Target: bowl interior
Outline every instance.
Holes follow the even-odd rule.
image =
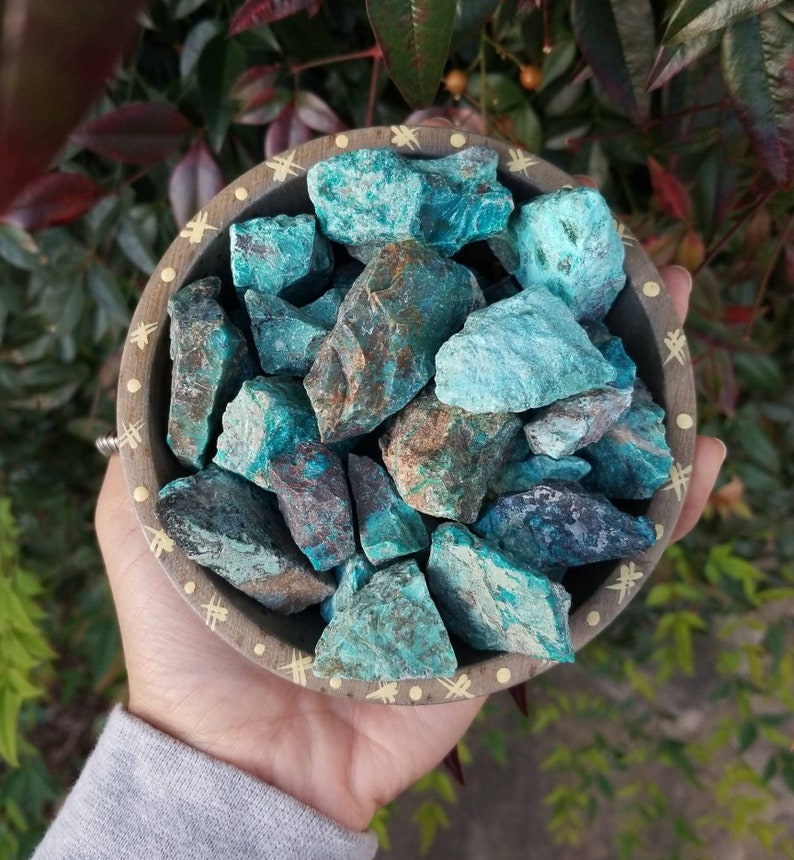
[[[311,670],[313,649],[324,625],[315,606],[289,617],[272,612],[227,584],[221,577],[187,559],[164,532],[153,510],[157,492],[165,483],[184,473],[165,443],[171,371],[167,300],[178,287],[210,274],[220,277],[225,291],[231,293],[228,228],[231,223],[255,217],[313,212],[306,188],[305,170],[313,163],[352,148],[390,146],[411,157],[431,157],[448,154],[466,146],[488,144],[499,152],[499,180],[510,189],[517,204],[574,182],[568,175],[530,154],[503,143],[449,129],[422,127],[393,127],[354,131],[310,142],[264,162],[227,187],[182,229],[150,279],[135,313],[122,360],[119,388],[118,435],[125,474],[141,525],[164,571],[211,630],[250,658],[300,684],[329,693],[397,704],[434,702],[486,694],[532,677],[552,664],[520,655],[476,652],[455,640],[460,666],[455,678],[412,680],[376,684],[315,676]],[[633,503],[627,511],[649,516],[656,526],[658,542],[642,556],[570,570],[563,582],[572,595],[571,632],[577,651],[626,607],[661,555],[683,502],[694,448],[695,406],[691,366],[679,320],[657,272],[632,235],[621,228],[626,252],[627,284],[606,319],[612,333],[619,335],[658,404],[665,408],[667,436],[675,460],[670,479],[649,502]],[[467,251],[481,268],[494,259],[484,242]]]

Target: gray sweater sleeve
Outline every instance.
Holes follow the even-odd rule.
[[[118,707],[111,714],[105,728],[80,777],[34,855],[32,860],[157,860],[298,860],[372,860],[378,847],[375,834],[350,831],[293,798],[230,765],[214,759],[167,736]]]

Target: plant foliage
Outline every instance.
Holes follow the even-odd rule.
[[[683,545],[668,552],[645,596],[580,656],[588,683],[579,696],[562,695],[551,676],[539,684],[531,730],[549,746],[545,765],[558,781],[547,799],[549,827],[560,841],[584,841],[598,810],[619,809],[615,857],[652,857],[657,823],[666,821],[683,847],[676,857],[696,857],[716,832],[727,833],[759,857],[791,857],[788,836],[773,812],[776,797],[794,792],[791,637],[794,453],[790,285],[794,279],[794,0],[442,0],[250,0],[218,4],[200,0],[156,0],[145,8],[138,3],[19,0],[27,25],[3,32],[0,62],[0,427],[0,609],[4,652],[0,689],[0,751],[10,764],[0,775],[0,855],[27,856],[94,737],[97,718],[125,687],[118,635],[91,528],[91,512],[102,467],[90,441],[113,425],[119,347],[141,288],[176,231],[224,185],[263,159],[318,135],[371,124],[441,123],[501,138],[575,173],[589,173],[657,264],[680,263],[697,272],[688,329],[700,399],[700,425],[726,439],[731,455],[705,521]],[[436,774],[417,786],[419,845],[444,841],[456,788]],[[678,807],[656,787],[672,771],[693,782],[712,805],[702,813]],[[693,734],[682,735],[682,714],[666,702],[690,678],[700,679],[695,699],[706,717]],[[555,724],[571,719],[611,726],[578,751],[555,744]],[[494,754],[504,761],[523,737],[479,726]],[[386,840],[389,810],[375,822]]]

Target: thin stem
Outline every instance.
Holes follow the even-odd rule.
[[[765,193],[745,217],[738,220],[730,230],[714,245],[709,250],[703,261],[697,269],[695,274],[710,264],[717,255],[745,223],[773,196],[777,189],[772,188]]]
[[[317,59],[304,63],[295,65],[290,67],[290,72],[296,75],[303,71],[311,68],[359,59],[375,58],[382,59],[382,53],[379,46],[376,44],[370,48],[339,55]]]
[[[769,261],[765,269],[755,296],[751,314],[744,332],[744,338],[749,339],[752,335],[752,331],[759,311],[775,266],[785,245],[794,222],[794,213],[792,213],[789,218],[776,243]]]
[[[381,56],[377,55],[373,57],[373,61],[369,91],[367,111],[365,121],[365,125],[368,127],[373,125],[379,75],[381,60]]]

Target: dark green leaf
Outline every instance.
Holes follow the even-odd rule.
[[[773,11],[741,22],[729,28],[723,40],[722,57],[723,75],[738,115],[766,168],[779,185],[786,186],[794,179],[794,55],[791,50],[794,43],[794,26],[787,19]]]
[[[230,123],[238,107],[230,96],[230,92],[235,82],[246,68],[247,62],[246,52],[237,40],[231,40],[220,34],[210,41],[205,47],[197,64],[196,71],[198,88],[201,94],[201,104],[207,127],[209,144],[216,152],[220,150]]]
[[[650,98],[645,86],[653,65],[656,48],[654,15],[650,0],[572,0],[571,13],[574,33],[582,53],[615,108],[625,114],[637,124],[648,118]]]
[[[745,721],[739,725],[737,733],[738,747],[737,752],[740,754],[746,751],[754,743],[758,736],[758,730],[756,724],[751,721]]]
[[[706,54],[718,46],[722,37],[719,32],[708,32],[691,39],[682,44],[660,46],[648,82],[648,89],[652,91],[662,86],[684,69],[689,67]]]
[[[185,39],[179,59],[180,75],[182,79],[187,78],[195,67],[204,49],[211,40],[220,33],[223,27],[220,22],[212,20],[202,20],[192,28]]]
[[[457,46],[474,36],[479,30],[491,17],[499,4],[500,0],[466,0],[457,4],[453,28],[452,42],[453,46]]]
[[[663,37],[663,42],[682,44],[693,38],[708,32],[717,31],[779,5],[782,0],[680,0],[671,13],[668,25]]]
[[[448,54],[456,8],[456,0],[367,0],[367,11],[371,25],[383,54],[388,73],[407,103],[414,108],[425,107],[431,103],[438,89]]]

